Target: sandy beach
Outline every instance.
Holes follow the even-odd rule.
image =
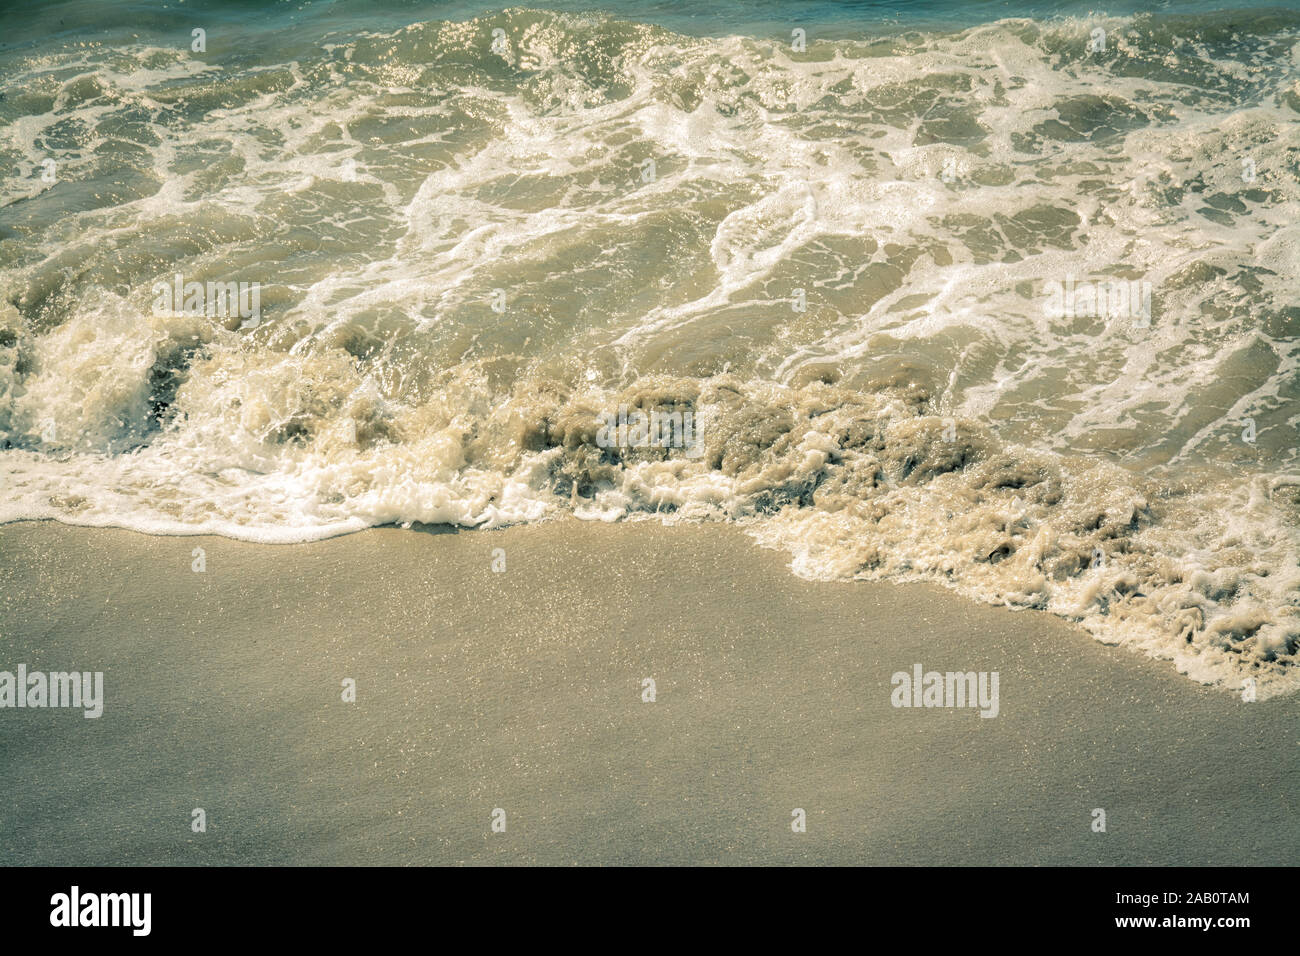
[[[807,582],[788,572],[785,555],[758,548],[737,528],[719,525],[598,524],[569,519],[495,532],[384,528],[299,546],[252,545],[215,537],[163,537],[29,521],[0,527],[0,670],[103,671],[104,715],[46,708],[0,710],[0,855],[10,864],[1288,864],[1300,850],[1300,722],[1294,697],[1252,703],[1196,685],[1164,663],[1104,645],[1050,615],[976,605],[934,586]],[[918,665],[937,671],[998,672],[1001,698],[995,719],[970,708],[894,708],[890,676]],[[205,810],[207,832],[192,831],[194,809]],[[1096,808],[1106,811],[1106,832],[1093,832]],[[791,829],[795,809],[805,813],[806,833]],[[343,701],[346,680],[355,681],[356,703]],[[505,832],[493,832],[495,810],[504,810]]]

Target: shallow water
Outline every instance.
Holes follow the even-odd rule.
[[[204,16],[131,4],[58,4],[6,24],[0,71],[0,199],[0,521],[29,518],[287,543],[416,520],[488,528],[566,513],[607,521],[639,515],[740,522],[809,577],[927,578],[987,601],[1048,609],[1230,689],[1253,677],[1262,696],[1299,688],[1300,570],[1297,566],[1300,285],[1300,10],[1177,5],[1178,13],[1087,15],[1084,5],[926,4],[891,14],[875,4],[814,4],[783,22],[779,3],[618,5],[608,13],[450,5],[331,3],[290,10],[232,3]],[[602,419],[673,413],[695,430],[693,447],[638,447]],[[215,304],[210,283],[248,283],[245,300]]]

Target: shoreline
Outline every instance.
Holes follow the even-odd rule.
[[[805,581],[735,526],[589,523],[568,518],[492,531],[383,527],[289,547],[24,521],[0,527],[0,669],[103,671],[103,717],[53,709],[0,709],[0,773],[13,784],[0,814],[0,849],[11,864],[77,864],[688,863],[1251,865],[1295,862],[1300,846],[1294,815],[1300,781],[1300,725],[1294,696],[1249,703],[1176,674],[1171,664],[1108,645],[1049,613],[984,606],[932,584]],[[998,716],[986,720],[972,707],[893,707],[891,677],[920,665],[924,671],[1000,674]],[[207,833],[191,831],[193,809],[206,811]],[[793,810],[805,810],[807,832],[791,831]],[[493,810],[505,809],[506,832],[492,832]],[[1093,832],[1094,809],[1106,810],[1107,832]],[[340,699],[347,679],[356,680],[356,703]],[[655,701],[643,701],[646,678],[655,680]]]

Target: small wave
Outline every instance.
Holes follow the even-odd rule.
[[[786,37],[694,37],[611,17],[517,9],[463,21],[432,21],[379,32],[289,32],[274,43],[207,58],[156,41],[5,52],[0,154],[24,175],[0,181],[0,521],[41,518],[170,534],[216,533],[261,542],[297,542],[389,523],[446,522],[483,529],[559,516],[737,521],[809,578],[933,579],[980,600],[1052,612],[1227,689],[1256,678],[1262,695],[1295,691],[1300,602],[1297,556],[1300,366],[1300,188],[1292,171],[1300,151],[1300,14],[1011,19],[960,29],[837,34],[796,51]],[[602,442],[602,415],[690,415],[693,449]],[[256,313],[211,306],[213,290],[255,286]]]

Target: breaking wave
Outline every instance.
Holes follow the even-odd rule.
[[[1300,13],[1000,21],[959,31],[810,39],[805,52],[784,39],[691,37],[611,17],[512,10],[478,19],[300,39],[291,30],[235,53],[92,41],[49,53],[5,53],[0,159],[25,174],[0,181],[0,522],[34,518],[285,544],[391,523],[442,522],[486,529],[573,513],[584,519],[724,520],[739,523],[810,578],[933,579],[980,600],[1051,611],[1226,689],[1255,677],[1262,696],[1300,690],[1300,489],[1296,429],[1300,422]],[[601,441],[601,417],[625,409],[691,415],[703,452]],[[256,283],[258,314],[157,302],[176,283]],[[1118,283],[1143,288],[1118,311],[1099,306],[1094,290]]]

